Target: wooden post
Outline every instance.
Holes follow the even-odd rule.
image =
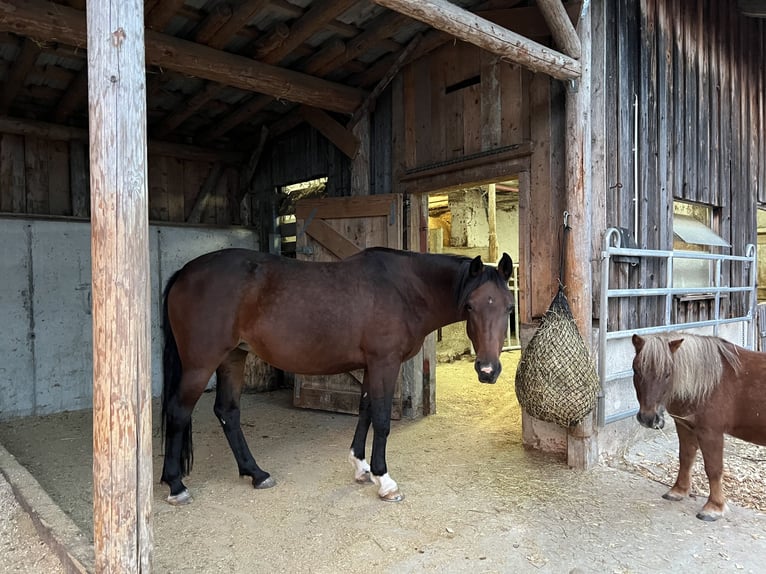
[[[492,183],[488,185],[488,232],[489,236],[488,241],[488,256],[489,262],[494,264],[498,262],[498,249],[496,215],[496,185]]]
[[[90,3],[87,12],[91,207],[92,223],[91,230],[93,301],[93,529],[96,573],[150,573],[153,546],[151,526],[152,474],[151,435],[150,303],[145,72],[143,2],[138,0],[106,0]]]
[[[566,87],[566,135],[565,148],[566,166],[565,171],[569,230],[564,247],[566,263],[563,278],[568,300],[579,331],[588,349],[592,349],[592,277],[591,260],[592,256],[591,207],[591,131],[590,127],[591,93],[591,40],[590,9],[586,4],[577,26],[582,52],[582,72],[579,80],[568,83]],[[568,432],[568,464],[574,468],[585,469],[595,465],[598,460],[597,438],[594,434],[590,418]]]

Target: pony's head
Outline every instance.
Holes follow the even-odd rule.
[[[673,356],[684,340],[683,338],[675,339],[665,339],[658,337],[646,339],[634,334],[632,338],[632,342],[635,349],[635,356],[633,362],[633,381],[639,405],[639,411],[637,417],[638,422],[647,428],[660,429],[664,427],[664,404],[672,387],[673,379]]]
[[[504,253],[497,267],[485,266],[480,257],[474,258],[470,263],[461,298],[461,304],[466,321],[466,329],[476,354],[475,368],[480,382],[487,383],[495,383],[502,369],[499,358],[508,327],[509,315],[514,309],[514,299],[508,287],[508,282],[513,272],[513,265],[511,257]]]

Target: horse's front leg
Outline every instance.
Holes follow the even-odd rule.
[[[372,483],[370,466],[366,459],[365,453],[367,436],[371,421],[371,403],[369,391],[369,374],[365,369],[360,397],[358,421],[351,447],[348,459],[354,469],[354,477],[356,482],[364,484]]]
[[[395,367],[390,366],[374,371],[369,366],[370,380],[370,404],[373,435],[371,466],[372,479],[379,488],[378,493],[382,500],[392,502],[398,502],[404,499],[404,495],[400,491],[397,484],[388,473],[386,461],[386,449],[387,439],[390,432],[391,411],[393,399],[394,389],[400,365],[396,363]]]
[[[700,449],[702,453],[706,474],[708,478],[710,494],[706,503],[696,517],[705,521],[714,521],[723,517],[726,510],[728,509],[722,487],[724,438],[722,433],[718,432],[706,431],[699,436]]]
[[[679,501],[688,496],[691,488],[691,471],[698,449],[698,444],[697,437],[694,431],[690,429],[684,421],[676,420],[676,427],[679,444],[679,467],[677,477],[675,482],[671,489],[663,495],[663,498],[673,501]]]

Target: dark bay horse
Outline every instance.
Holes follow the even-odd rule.
[[[475,368],[480,382],[494,383],[501,371],[499,358],[514,300],[507,284],[512,274],[512,259],[505,253],[496,268],[484,265],[480,258],[415,253],[373,247],[339,262],[316,263],[299,261],[242,249],[228,249],[207,254],[190,262],[168,280],[164,296],[164,382],[162,403],[165,455],[161,480],[170,486],[170,504],[183,504],[191,500],[181,476],[190,472],[192,461],[191,413],[214,371],[218,375],[214,409],[236,460],[240,476],[251,476],[254,488],[270,488],[276,481],[256,464],[240,427],[240,403],[246,354],[249,350],[278,369],[309,375],[334,374],[364,368],[358,421],[349,456],[358,482],[376,482],[381,500],[398,501],[403,498],[395,481],[389,476],[386,461],[386,448],[395,383],[402,362],[415,355],[430,332],[451,323],[467,320],[467,332],[476,352]],[[372,456],[369,465],[364,455],[369,426],[373,427]]]
[[[664,427],[663,406],[675,421],[679,444],[679,470],[674,486],[662,497],[676,502],[688,495],[691,487],[690,473],[697,451],[701,450],[710,491],[709,498],[697,517],[711,522],[722,517],[727,507],[722,487],[724,433],[758,445],[766,445],[766,354],[750,351],[717,337],[675,333],[647,337],[633,336],[632,341],[636,352],[633,363],[634,384],[640,406],[637,419],[645,427],[659,429]]]

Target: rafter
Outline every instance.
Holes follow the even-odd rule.
[[[367,95],[359,90],[289,70],[254,61],[146,29],[146,63],[152,64],[208,80],[266,94],[275,97],[334,111],[351,114]],[[65,6],[40,0],[11,0],[5,3],[13,9],[6,11],[0,21],[0,31],[9,31],[43,41],[57,40],[82,47],[86,46],[87,41],[85,19],[83,13]]]

